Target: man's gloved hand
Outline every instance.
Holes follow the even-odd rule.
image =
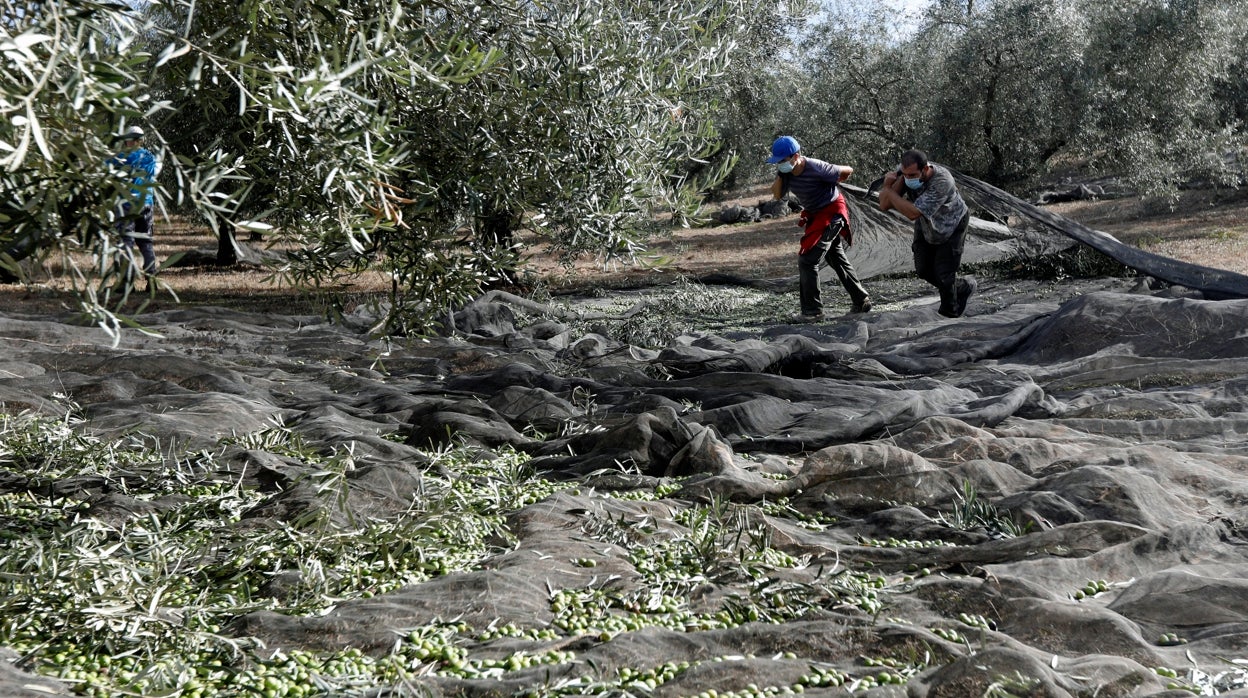
[[[808,213],[806,210],[802,210],[799,215],[797,221],[797,225],[804,230],[808,224],[809,219],[808,217]]]

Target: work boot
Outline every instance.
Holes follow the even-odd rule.
[[[870,297],[864,297],[862,301],[853,305],[852,310],[853,313],[867,313],[873,308]]]
[[[959,280],[956,292],[956,298],[952,317],[961,317],[964,313],[970,297],[977,289],[977,283],[973,277],[964,277]]]
[[[938,289],[940,300],[937,313],[943,317],[954,318],[959,317],[956,310],[957,304],[957,291],[960,287],[959,283],[955,281],[952,286]]]

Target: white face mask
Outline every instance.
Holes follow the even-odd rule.
[[[777,164],[777,168],[778,172],[783,173],[790,173],[794,168],[794,164],[790,161],[785,161]]]

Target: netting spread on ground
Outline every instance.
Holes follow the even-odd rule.
[[[1248,298],[1248,277],[1237,273],[1183,262],[1128,246],[1106,233],[1095,230],[1023,200],[985,182],[960,173],[955,173],[961,192],[972,205],[973,214],[965,245],[963,260],[966,264],[1007,259],[1035,259],[1079,244],[1083,244],[1145,275],[1199,291],[1208,299]],[[849,258],[862,279],[909,272],[914,268],[910,250],[911,224],[898,214],[879,212],[875,196],[867,196],[867,190],[843,184],[850,208],[855,243],[848,251]],[[823,271],[823,280],[835,282],[829,269]]]
[[[814,666],[849,677],[875,676],[862,657],[890,657],[906,682],[871,695],[976,696],[1003,684],[1025,695],[1163,695],[1168,680],[1151,667],[1196,671],[1225,695],[1245,682],[1236,660],[1248,659],[1248,300],[1211,301],[1181,290],[1154,291],[1136,280],[1070,281],[1054,299],[1050,284],[984,280],[965,318],[941,319],[931,296],[915,295],[869,314],[798,327],[770,323],[720,336],[692,330],[662,349],[631,347],[557,317],[522,313],[496,296],[457,314],[456,336],[401,344],[369,339],[359,327],[334,327],[311,317],[272,317],[201,308],[158,311],[141,319],[163,337],[129,334],[113,349],[93,329],[11,311],[0,319],[7,347],[0,361],[0,398],[6,410],[63,411],[66,399],[80,404],[95,434],[141,433],[189,449],[215,449],[226,436],[264,429],[278,417],[314,445],[352,449],[357,467],[348,477],[353,515],[383,519],[411,512],[431,450],[466,441],[488,451],[514,447],[551,479],[581,484],[507,515],[515,548],[473,571],[450,574],[377,598],[344,601],[320,618],[258,612],[239,618],[228,632],[260,638],[268,647],[327,649],[352,646],[383,655],[405,628],[452,617],[475,627],[552,628],[560,617],[552,595],[563,589],[634,604],[647,579],[637,551],[689,533],[681,513],[713,501],[734,508],[746,529],[801,562],[756,578],[709,566],[700,582],[679,590],[684,618],[712,618],[748,598],[765,606],[759,620],[717,627],[655,625],[616,632],[559,631],[553,639],[461,641],[465,658],[493,656],[507,648],[567,650],[568,660],[479,680],[431,672],[416,683],[432,695],[508,695],[585,677],[619,677],[619,668],[688,663],[650,690],[666,697],[757,686],[815,686]],[[266,501],[248,515],[251,523],[297,521],[308,500],[273,485],[301,466],[288,458],[235,446],[224,454],[241,478],[270,482]],[[76,495],[95,501],[97,515],[126,518],[145,508],[86,483]],[[665,482],[674,488],[657,501],[611,496],[653,490]],[[848,580],[865,569],[873,591],[848,593]],[[47,486],[9,476],[5,491]],[[716,541],[730,561],[738,541]],[[10,689],[28,679],[1,678]]]

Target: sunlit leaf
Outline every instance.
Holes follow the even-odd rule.
[[[158,57],[154,67],[160,67],[170,60],[189,53],[192,47],[189,42],[184,42],[180,44],[174,43],[170,43],[163,49]]]

